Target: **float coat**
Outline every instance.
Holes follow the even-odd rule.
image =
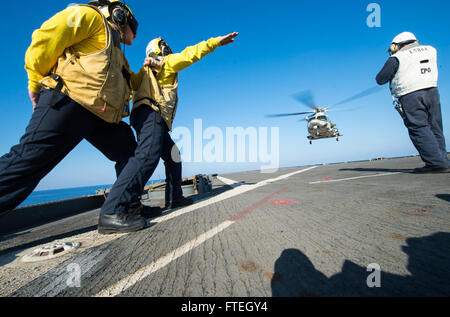
[[[161,86],[155,76],[156,71],[149,67],[146,67],[138,74],[142,77],[139,85],[133,93],[133,111],[144,104],[150,105],[153,110],[160,113],[169,130],[172,130],[173,121],[175,117],[178,104],[178,96],[177,92],[178,88],[178,77],[175,73],[175,75],[173,84]]]
[[[62,81],[61,91],[86,109],[102,119],[110,123],[118,123],[125,117],[129,115],[129,101],[131,93],[130,81],[131,75],[128,62],[121,51],[119,35],[112,28],[102,14],[106,37],[106,45],[102,50],[91,53],[85,53],[76,50],[72,47],[67,47],[59,58],[51,73],[60,77]],[[56,89],[58,86],[58,81],[52,76],[47,76],[38,82],[43,88],[50,89]],[[87,6],[97,11],[101,13],[96,7],[91,6]]]
[[[390,85],[391,92],[394,97],[399,98],[410,93],[420,90],[430,88],[436,88],[438,80],[437,54],[436,49],[431,46],[425,46],[420,45],[416,46],[407,46],[392,56],[398,59],[399,63],[399,68]]]

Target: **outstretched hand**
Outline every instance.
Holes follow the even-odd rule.
[[[234,32],[222,37],[220,41],[220,45],[223,46],[227,45],[235,41],[235,39],[239,34],[238,32]]]

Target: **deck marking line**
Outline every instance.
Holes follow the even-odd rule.
[[[228,185],[232,187],[236,187],[240,185],[241,185],[245,184],[241,182],[237,182],[233,180],[220,176],[216,176],[218,177],[216,178],[225,184]]]
[[[349,180],[353,180],[358,179],[375,177],[392,175],[399,174],[401,173],[399,172],[396,172],[392,173],[386,173],[371,175],[361,176],[348,178],[342,179],[332,180],[328,180],[312,182],[308,183],[311,185],[312,184],[329,183],[345,181]]]
[[[239,186],[225,193],[183,209],[178,210],[172,214],[153,219],[150,223],[160,223],[169,220],[186,213],[235,196],[265,185],[269,182],[280,180],[294,175],[308,171],[319,166],[314,166],[285,175],[272,180],[262,182],[258,184]],[[55,280],[50,285],[33,296],[45,296],[49,294],[55,296],[60,293],[66,288],[65,281],[62,277],[57,280]],[[83,275],[88,271],[96,264],[102,260],[106,253],[102,251],[101,256],[98,256],[97,261],[87,259],[86,263],[83,262]],[[77,240],[81,240],[83,241],[89,238],[91,234],[97,232],[94,230],[77,236]],[[123,236],[123,234],[120,235],[114,235],[109,239],[104,243],[110,242]],[[65,270],[60,275],[66,277],[67,273]],[[39,276],[42,276],[49,273],[48,271]],[[105,243],[96,246],[99,247]],[[63,269],[66,270],[65,266]]]
[[[240,220],[255,210],[262,205],[281,193],[291,188],[288,186],[266,197],[249,207],[238,213],[224,222],[180,247],[132,274],[98,293],[93,297],[113,297],[122,293],[147,277],[151,274],[166,266],[183,255],[196,248],[208,240]],[[297,171],[299,172],[288,174],[292,176],[303,171]],[[284,179],[285,177],[278,179]]]
[[[93,297],[112,297],[117,296],[148,276],[171,263],[173,261],[192,250],[196,248],[208,240],[233,224],[235,222],[229,221],[225,221],[225,222],[192,240],[179,248],[165,255],[156,261],[141,269],[97,294]]]
[[[223,193],[203,201],[201,201],[195,204],[178,210],[167,215],[156,218],[149,222],[149,224],[156,224],[164,222],[182,215],[196,210],[216,203],[242,194],[266,185],[275,182],[286,179],[290,177],[298,174],[303,173],[318,167],[319,166],[315,166],[294,172],[272,179],[262,181],[256,184],[248,185],[242,185]]]
[[[298,174],[303,173],[318,167],[319,166],[313,166],[308,168],[290,173],[273,179],[266,180],[256,184],[248,185],[241,183],[234,183],[237,187],[227,192],[189,207],[181,209],[169,215],[153,219],[150,223],[157,224],[174,218],[184,214],[229,198],[242,194],[248,191],[253,190],[271,183],[285,179]],[[50,285],[37,294],[37,296],[42,296],[49,293],[55,296],[63,291],[67,287],[60,278]],[[102,256],[97,258],[97,260],[89,261],[90,262],[82,265],[85,270],[83,274],[90,270],[94,265],[101,261],[106,254],[102,252]],[[238,220],[264,203],[266,200],[249,208],[248,208],[236,216]],[[226,222],[211,230],[210,232],[216,229],[222,231],[221,226],[227,223]],[[157,262],[163,259],[167,259],[170,254],[155,262],[159,265],[164,262]],[[96,230],[89,232],[79,236],[82,237],[87,236]],[[107,296],[104,291],[95,296]],[[108,241],[109,242],[115,240],[123,235],[120,235]],[[155,263],[155,271],[163,266],[158,267]],[[226,227],[235,222],[228,220],[229,223]],[[172,252],[180,251],[180,248]],[[182,255],[177,255],[174,259]],[[202,236],[198,237],[201,241]],[[233,182],[232,180],[228,180],[229,182]],[[49,272],[42,274],[44,275]],[[270,200],[271,197],[267,199]],[[201,244],[200,242],[197,246]]]
[[[240,212],[231,218],[229,220],[234,222],[239,220],[246,216],[247,215],[252,212],[260,206],[266,203],[276,196],[285,191],[289,189],[291,187],[284,187],[283,189],[270,195],[258,202]]]

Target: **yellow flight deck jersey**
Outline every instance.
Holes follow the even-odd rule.
[[[158,73],[157,78],[161,86],[169,85],[173,85],[176,79],[177,73],[181,71],[195,63],[199,61],[207,55],[215,51],[216,48],[220,46],[221,36],[216,38],[212,38],[207,41],[204,41],[194,46],[188,47],[180,53],[174,54],[169,55],[160,72]]]
[[[133,100],[133,110],[144,104],[149,104],[147,96],[159,102],[160,108],[152,104],[151,107],[156,111],[160,112],[170,131],[176,114],[178,99],[177,95],[178,81],[178,73],[186,68],[199,61],[207,55],[215,51],[216,48],[220,46],[221,37],[216,37],[202,42],[194,46],[187,47],[182,53],[171,54],[164,58],[163,63],[160,69],[152,69],[148,67],[144,67],[132,80]],[[155,79],[159,87],[155,85]]]

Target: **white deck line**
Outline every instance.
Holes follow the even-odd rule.
[[[183,255],[188,253],[227,228],[237,221],[233,221],[227,220],[224,222],[173,251],[172,251],[155,261],[98,293],[93,297],[113,297],[119,295],[147,277],[151,274],[166,266]],[[253,190],[271,183],[286,179],[292,176],[308,171],[317,167],[315,166],[291,173],[272,179],[267,180],[253,185],[243,185],[210,199],[192,206],[190,206],[170,215],[157,219],[153,222],[161,222],[174,218],[192,211],[241,194]]]
[[[399,174],[402,172],[395,172],[393,173],[385,173],[372,175],[368,175],[355,177],[348,178],[335,180],[331,180],[321,181],[312,182],[308,183],[311,184],[332,183],[345,181],[358,179],[376,177],[392,175]]]
[[[228,185],[232,187],[236,187],[242,184],[241,182],[237,182],[233,180],[220,176],[217,176],[217,179],[224,183],[224,184]]]
[[[218,226],[190,241],[184,245],[169,253],[154,262],[123,279],[111,286],[103,290],[93,297],[112,297],[117,296],[144,279],[153,273],[166,266],[178,258],[189,252],[232,225],[234,222],[230,221],[226,221]]]
[[[262,181],[256,184],[248,185],[242,185],[235,188],[231,190],[218,195],[190,206],[181,209],[164,216],[159,217],[152,220],[149,224],[155,224],[167,221],[193,211],[216,203],[242,194],[256,189],[271,183],[283,180],[295,175],[317,168],[317,166],[314,166],[309,168],[283,175],[276,178]]]

